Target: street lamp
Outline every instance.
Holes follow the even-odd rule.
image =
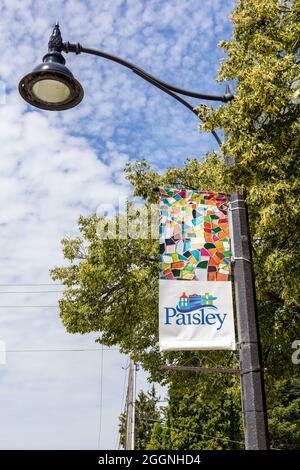
[[[39,65],[30,73],[23,77],[19,84],[19,91],[24,100],[36,107],[51,111],[59,111],[72,108],[80,103],[84,95],[83,89],[80,83],[76,80],[71,72],[65,65],[65,60],[61,52],[72,52],[76,54],[85,53],[98,56],[120,64],[128,68],[145,80],[163,91],[177,100],[199,117],[196,109],[179,95],[213,101],[228,102],[234,98],[227,86],[225,95],[209,95],[179,88],[167,83],[148,73],[139,67],[121,58],[102,51],[82,47],[80,44],[72,44],[68,42],[63,42],[60,31],[59,25],[57,22],[48,43],[48,53],[43,57],[43,62]],[[222,143],[214,130],[212,133],[220,145]]]
[[[56,24],[48,44],[48,52],[43,58],[43,62],[36,67],[32,72],[23,77],[19,84],[19,91],[22,97],[30,104],[41,109],[59,111],[69,109],[80,103],[84,95],[83,89],[80,83],[76,80],[71,72],[65,65],[65,60],[61,53],[62,49],[62,40],[58,23]]]

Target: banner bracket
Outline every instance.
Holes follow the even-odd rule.
[[[252,264],[252,261],[250,259],[243,257],[232,257],[232,260],[233,262],[237,260],[243,260],[251,264]]]
[[[162,371],[163,370],[170,371],[182,371],[198,373],[208,372],[219,373],[230,373],[244,375],[249,373],[258,372],[262,372],[262,368],[244,369],[235,368],[219,367],[214,367],[210,368],[204,367],[180,366],[161,366]]]
[[[199,367],[179,366],[161,366],[161,369],[164,370],[169,371],[167,370],[174,371],[183,371],[199,373],[204,372],[211,372],[216,373],[214,372],[225,373],[230,373],[237,374],[241,373],[240,369],[236,368],[216,367],[209,368],[203,367]]]

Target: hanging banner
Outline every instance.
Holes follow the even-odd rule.
[[[202,191],[161,188],[160,193],[161,200],[160,249],[159,321],[160,350],[235,349],[235,341],[231,277],[231,259],[228,218],[228,203],[226,194]]]

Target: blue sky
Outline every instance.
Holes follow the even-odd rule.
[[[66,55],[67,65],[85,88],[85,97],[81,105],[63,113],[52,113],[30,108],[19,97],[17,87],[19,80],[40,62],[47,49],[47,42],[55,21],[59,19],[64,40],[104,50],[127,59],[162,79],[178,86],[206,93],[223,94],[226,84],[216,84],[217,71],[224,53],[216,46],[221,39],[230,38],[231,30],[229,15],[235,3],[231,0],[136,0],[92,1],[2,0],[0,7],[0,40],[3,45],[0,64],[0,90],[6,89],[6,95],[0,98],[0,225],[1,229],[0,246],[0,340],[4,341],[8,351],[30,349],[95,349],[95,335],[68,335],[60,323],[57,307],[61,286],[36,286],[50,283],[49,268],[63,263],[59,241],[66,235],[75,235],[78,215],[94,213],[102,204],[117,204],[119,198],[130,195],[130,188],[123,176],[123,167],[128,160],[145,159],[161,171],[169,166],[181,166],[189,155],[201,158],[204,153],[218,147],[210,135],[199,134],[197,118],[181,105],[121,66],[105,60],[84,55]],[[100,411],[100,351],[52,352],[7,353],[7,363],[0,366],[0,448],[73,449],[94,449],[98,447]],[[114,449],[117,441],[117,423],[122,401],[126,359],[115,350],[104,350],[102,432],[100,438],[100,448]],[[139,373],[139,387],[148,388],[143,373]],[[16,284],[34,284],[30,286],[20,286]]]

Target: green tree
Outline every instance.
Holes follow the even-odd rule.
[[[201,378],[195,376],[193,382],[186,372],[184,383],[179,376],[174,378],[169,388],[169,404],[165,410],[163,424],[158,424],[153,430],[152,436],[147,448],[151,450],[165,449],[170,450],[203,450],[207,449],[214,450],[243,449],[243,441],[241,421],[240,404],[236,394],[238,389],[236,380],[226,379],[227,383],[226,390],[221,384],[222,393],[216,393],[216,376],[211,388],[211,393],[203,386]]]
[[[168,436],[166,436],[166,433],[168,433],[168,427],[164,426],[160,423],[155,423],[154,425],[149,443],[147,447],[147,450],[168,450]]]
[[[280,390],[283,381],[293,380],[293,387],[300,387],[299,367],[291,362],[293,340],[300,338],[300,320],[299,279],[300,267],[299,212],[300,84],[299,72],[300,0],[239,0],[232,15],[233,31],[232,40],[220,43],[228,54],[220,69],[219,79],[235,81],[235,100],[214,110],[206,106],[199,106],[198,111],[203,120],[201,131],[223,128],[228,137],[219,152],[207,155],[200,161],[195,158],[188,159],[182,168],[170,168],[162,175],[144,162],[130,163],[126,169],[127,177],[134,187],[133,195],[144,199],[146,208],[157,201],[157,195],[153,191],[154,186],[176,184],[216,191],[241,190],[248,204],[252,237],[258,308],[266,377],[267,395],[273,446],[279,448],[299,445],[299,436],[294,430],[299,418],[299,404],[291,395],[286,395],[284,403]],[[188,391],[181,400],[196,390],[201,400],[199,413],[191,407],[187,410],[197,429],[199,414],[208,420],[207,428],[200,427],[211,432],[210,419],[215,413],[212,397],[217,394],[219,400],[231,390],[232,417],[239,405],[238,386],[221,377],[216,386],[214,377],[206,375],[196,382],[194,377],[179,377],[163,371],[159,367],[169,361],[179,364],[209,364],[211,360],[218,364],[236,366],[237,360],[234,354],[227,352],[211,352],[203,355],[199,352],[176,352],[160,353],[158,347],[158,242],[149,238],[144,240],[134,238],[106,240],[97,236],[98,225],[108,222],[94,215],[79,220],[80,238],[63,240],[63,252],[70,265],[52,269],[52,277],[65,285],[65,291],[60,303],[60,314],[67,331],[73,333],[99,331],[101,341],[107,345],[118,345],[122,352],[130,354],[149,372],[151,379],[182,389],[189,383]],[[170,409],[169,417],[175,417],[171,427],[180,429],[181,417]],[[141,215],[129,204],[130,219],[138,224]],[[158,445],[167,445],[166,441],[159,441],[159,426],[154,427],[155,438]],[[203,445],[178,441],[174,446]],[[222,435],[238,435],[225,427]],[[216,427],[221,426],[225,418],[221,412]],[[235,162],[229,166],[224,163],[228,155]],[[116,216],[116,227],[122,226],[122,217]],[[168,436],[165,423],[162,427],[164,436]]]
[[[140,392],[136,401],[135,416],[135,450],[145,450],[150,440],[153,428],[155,424],[159,424],[161,420],[161,412],[158,405],[159,399],[156,395],[154,385],[148,393]],[[124,411],[119,418],[119,423],[120,443],[123,448],[125,448],[126,434],[126,423],[127,415]]]
[[[300,450],[300,392],[299,381],[294,379],[288,379],[284,380],[278,380],[272,392],[274,396],[273,401],[277,404],[270,410],[269,417],[269,422],[271,438],[274,447],[279,449]]]

